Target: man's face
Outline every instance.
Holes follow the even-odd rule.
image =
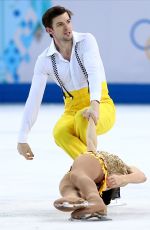
[[[63,41],[70,41],[72,38],[72,26],[71,19],[69,17],[68,13],[65,12],[65,13],[61,15],[56,17],[53,19],[52,28],[46,28],[47,32],[51,34],[53,36],[54,40]]]

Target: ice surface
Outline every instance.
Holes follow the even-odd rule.
[[[53,201],[59,197],[58,185],[60,180],[63,175],[69,168],[72,162],[71,158],[58,147],[55,145],[52,134],[53,126],[63,111],[63,105],[42,105],[37,121],[29,135],[29,141],[36,158],[32,161],[27,161],[16,151],[17,139],[17,135],[23,111],[23,105],[0,105],[0,230],[60,230],[67,229],[72,230],[83,227],[87,230],[91,229],[132,230],[150,230],[150,186],[149,182],[150,174],[150,106],[125,106],[117,105],[117,116],[116,123],[112,130],[106,134],[98,138],[99,144],[99,149],[118,154],[129,164],[134,165],[140,168],[144,171],[148,179],[146,183],[135,185],[130,185],[121,189],[121,193],[122,201],[127,204],[123,206],[108,206],[108,216],[114,221],[100,222],[72,222],[68,220],[70,216],[69,213],[64,213],[57,210],[53,207]]]

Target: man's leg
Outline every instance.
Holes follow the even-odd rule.
[[[114,105],[108,102],[104,103],[100,103],[100,112],[99,110],[100,117],[98,121],[98,123],[96,127],[96,131],[97,135],[99,135],[103,134],[107,132],[111,129],[114,124],[115,120],[115,110]],[[76,113],[74,123],[75,132],[77,137],[86,145],[86,137],[88,122],[83,116],[82,114],[85,109],[85,108]]]
[[[59,119],[54,128],[53,133],[56,144],[60,147],[66,152],[74,159],[80,155],[82,153],[86,151],[86,145],[81,139],[77,137],[74,128],[74,117],[73,115],[69,115],[63,114],[61,118]]]

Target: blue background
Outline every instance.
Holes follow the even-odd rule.
[[[95,1],[78,1],[65,1],[60,3],[73,11],[75,15],[73,19],[75,30],[82,32],[90,32],[95,35],[99,45],[108,83],[109,92],[115,103],[144,104],[150,103],[150,18],[149,16],[150,2],[146,1]],[[44,12],[50,7],[59,3],[60,1],[40,0],[9,0],[0,2],[0,103],[21,103],[26,101],[29,91],[35,62],[39,53],[49,45],[50,39],[47,35],[41,23],[41,18]],[[63,99],[60,89],[50,79],[48,81],[43,99],[43,102],[62,103]],[[91,17],[88,16],[90,12]],[[86,11],[84,10],[86,6]]]

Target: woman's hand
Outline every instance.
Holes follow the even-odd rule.
[[[91,104],[89,108],[84,110],[83,113],[83,117],[85,117],[88,121],[90,117],[92,118],[96,126],[99,118],[99,102],[97,101],[91,101]]]
[[[125,176],[127,175],[117,175],[116,174],[109,176],[107,179],[107,187],[111,189],[112,188],[122,187],[128,184],[125,178],[127,178]]]

